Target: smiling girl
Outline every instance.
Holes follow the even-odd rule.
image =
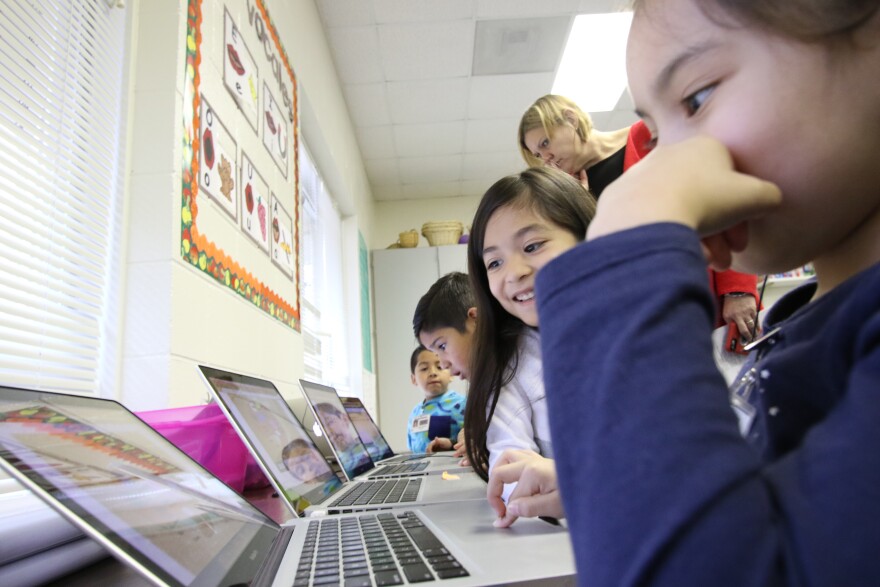
[[[476,300],[477,316],[472,355],[469,392],[465,420],[469,457],[475,468],[484,477],[505,449],[528,449],[549,458],[553,453],[549,430],[541,364],[537,309],[534,293],[535,275],[545,264],[583,240],[595,210],[595,201],[575,179],[561,171],[545,168],[534,168],[500,179],[484,194],[474,218],[468,249],[469,275]]]

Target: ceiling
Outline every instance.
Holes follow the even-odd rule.
[[[621,0],[332,0],[315,0],[323,23],[375,200],[379,201],[470,196],[479,196],[499,177],[520,170],[524,164],[518,151],[516,135],[520,116],[535,99],[550,92],[571,22],[576,14],[609,12],[618,9]],[[636,119],[625,91],[613,112],[591,113],[596,129],[611,130],[631,125]]]

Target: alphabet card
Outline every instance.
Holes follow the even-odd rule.
[[[286,179],[288,172],[288,128],[283,114],[265,81],[263,87],[263,143],[280,169]]]
[[[292,219],[273,192],[272,197],[272,231],[271,254],[272,261],[287,275],[292,278],[294,269],[294,241],[292,231]]]
[[[225,38],[224,47],[224,83],[256,133],[259,113],[259,102],[258,91],[260,78],[253,57],[228,11],[224,9]]]
[[[241,227],[265,252],[269,253],[268,217],[269,195],[268,185],[257,171],[246,154],[242,151],[241,158],[241,177],[240,184],[242,193],[241,216]]]
[[[204,96],[202,94],[200,120],[200,143],[199,188],[210,196],[224,211],[237,220],[237,205],[238,201],[237,180],[235,176],[236,162],[236,143]]]

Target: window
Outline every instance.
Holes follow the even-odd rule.
[[[332,386],[342,395],[350,393],[351,386],[344,332],[343,268],[342,247],[342,223],[339,211],[306,148],[302,144],[299,161],[302,221],[301,255],[301,296],[302,328],[304,348],[305,378]]]
[[[110,397],[117,375],[116,333],[119,283],[118,270],[122,212],[122,114],[125,110],[124,79],[126,11],[92,0],[9,0],[0,5],[0,384]]]

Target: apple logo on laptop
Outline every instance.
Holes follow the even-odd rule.
[[[314,422],[312,426],[312,431],[314,432],[315,436],[319,437],[323,436],[323,433],[320,425],[318,422]]]

